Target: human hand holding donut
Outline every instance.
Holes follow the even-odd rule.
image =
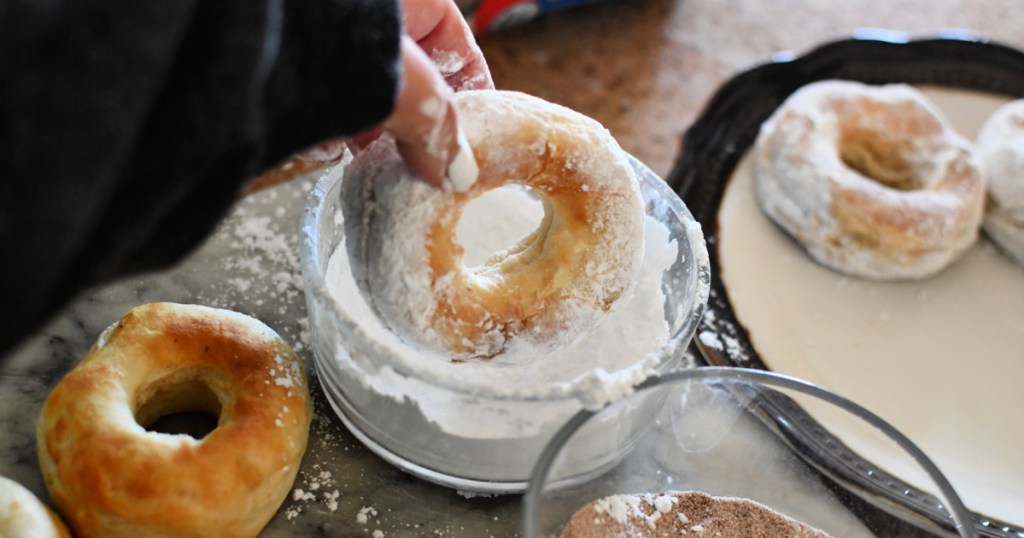
[[[458,129],[452,98],[453,91],[469,89],[493,89],[493,83],[485,61],[465,20],[452,0],[403,0],[406,29],[401,48],[403,76],[394,111],[381,127],[352,138],[357,152],[385,130],[395,138],[400,155],[417,175],[435,186],[448,185],[462,191],[475,181],[476,167],[467,144]]]

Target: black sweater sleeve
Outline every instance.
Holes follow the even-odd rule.
[[[0,0],[0,256],[0,309],[0,356],[83,287],[131,272],[154,269],[176,261],[207,234],[230,205],[243,182],[268,165],[319,141],[359,131],[385,118],[393,106],[398,78],[400,18],[396,0],[270,0],[53,2],[46,0]]]

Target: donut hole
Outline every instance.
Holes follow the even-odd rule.
[[[456,240],[463,248],[463,264],[472,271],[481,269],[494,255],[506,252],[539,228],[544,219],[545,211],[541,198],[530,188],[522,185],[512,184],[489,190],[465,204],[459,221],[456,227]]]
[[[850,129],[843,133],[839,141],[839,158],[847,166],[861,175],[890,188],[902,191],[910,191],[922,189],[923,185],[913,172],[913,165],[903,157],[905,143],[868,130]]]
[[[160,379],[143,388],[136,399],[138,403],[134,415],[136,422],[148,431],[174,435],[181,434],[190,436],[196,439],[202,439],[218,426],[223,412],[223,403],[214,387],[217,383],[217,373],[204,368],[173,373]]]

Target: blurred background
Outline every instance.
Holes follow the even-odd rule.
[[[1024,48],[1024,4],[1017,0],[898,0],[887,2],[860,0],[837,2],[826,0],[661,0],[539,1],[480,0],[464,2],[472,20],[484,4],[536,4],[536,9],[518,7],[539,17],[489,31],[480,27],[479,41],[493,73],[497,88],[524,91],[570,107],[597,119],[610,129],[623,147],[663,177],[669,172],[680,147],[680,135],[696,118],[715,89],[738,72],[783,54],[798,55],[828,41],[845,38],[864,28],[888,29],[924,38],[946,31],[968,32],[1018,48]]]

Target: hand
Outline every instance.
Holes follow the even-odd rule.
[[[437,186],[448,185],[462,191],[475,181],[476,167],[470,150],[458,130],[456,115],[451,99],[453,90],[493,88],[493,83],[484,58],[465,20],[452,0],[403,0],[407,33],[403,38],[401,48],[403,75],[395,109],[382,127],[396,139],[400,154],[412,170],[428,182]],[[360,148],[380,134],[379,130],[354,137],[355,145]]]
[[[493,89],[494,85],[482,53],[479,48],[468,25],[453,0],[403,0],[406,24],[406,32],[428,55],[451,87],[458,91],[469,89]]]

